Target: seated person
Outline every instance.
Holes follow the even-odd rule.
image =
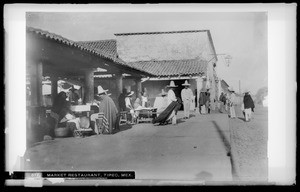
[[[167,96],[167,94],[163,89],[162,92],[158,95],[162,97],[162,98],[159,103],[158,105],[157,103],[157,116],[159,116],[168,106],[168,100],[166,96]]]

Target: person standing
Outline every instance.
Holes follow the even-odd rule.
[[[230,91],[229,101],[230,117],[231,118],[236,118],[235,107],[235,103],[236,99],[235,92],[232,88],[227,89]]]
[[[210,95],[209,88],[208,88],[205,93],[205,103],[206,113],[209,114],[210,112],[210,106],[211,108],[210,103]]]
[[[200,114],[206,114],[206,107],[205,109],[206,100],[205,89],[201,89],[200,91],[199,98],[199,106]]]
[[[181,93],[181,97],[183,102],[184,112],[184,119],[189,119],[190,111],[190,107],[193,97],[193,93],[191,89],[189,87],[190,85],[187,80],[186,80],[184,84],[181,84],[186,88],[182,89]]]
[[[167,96],[168,100],[168,105],[170,105],[174,100],[176,103],[177,99],[176,96],[174,92],[174,90],[177,86],[175,84],[173,80],[172,82],[171,80],[170,85],[166,86],[169,88]],[[168,119],[169,120],[171,120],[173,125],[176,125],[177,124],[177,120],[176,115],[174,109]]]
[[[223,113],[225,109],[226,101],[226,100],[225,96],[223,92],[221,92],[221,94],[219,98],[220,110],[221,113]]]
[[[148,107],[148,100],[147,93],[146,92],[142,92],[141,95],[142,107]]]
[[[105,117],[107,120],[108,127],[108,131],[110,134],[114,131],[113,130],[118,128],[117,122],[117,118],[118,110],[113,100],[108,96],[107,91],[108,90],[103,90],[102,86],[98,86],[98,98],[100,102],[99,107],[99,113],[103,113]]]
[[[131,124],[134,124],[135,119],[135,115],[134,108],[132,104],[132,97],[134,93],[132,90],[131,92],[126,95],[125,100],[126,111],[128,111],[131,115]]]
[[[245,94],[243,99],[244,107],[245,117],[245,121],[248,122],[251,120],[252,116],[252,112],[254,112],[254,110],[255,106],[252,98],[249,91],[247,90],[245,90],[244,94]]]
[[[73,105],[78,105],[78,102],[80,98],[79,96],[76,92],[77,89],[74,88],[74,86],[72,86],[69,93],[69,102]]]
[[[119,97],[118,96],[118,100],[120,111],[126,111],[126,109],[125,98],[127,94],[127,90],[125,89],[123,89],[123,90]]]

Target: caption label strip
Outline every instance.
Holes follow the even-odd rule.
[[[76,172],[54,171],[50,171],[48,172],[14,172],[6,179],[16,179],[37,178],[54,178],[75,179],[135,179],[135,172],[133,171],[83,171],[85,172],[80,171]]]

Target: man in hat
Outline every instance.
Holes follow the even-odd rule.
[[[209,115],[210,113],[211,105],[210,94],[209,89],[208,87],[205,93],[205,98],[206,96],[205,103],[206,111]]]
[[[131,115],[131,124],[134,124],[135,118],[134,108],[132,104],[132,97],[134,93],[134,91],[132,91],[126,95],[125,100],[126,111],[129,111]]]
[[[230,118],[236,118],[235,107],[235,103],[236,99],[235,92],[233,89],[234,88],[228,88],[229,92],[230,92],[229,99],[229,105],[230,109],[229,107],[230,113]]]
[[[245,120],[246,122],[250,121],[252,116],[252,112],[254,112],[254,110],[255,106],[252,98],[250,94],[250,91],[246,89],[244,92],[244,96],[243,101],[244,106]]]
[[[186,80],[184,84],[181,84],[186,88],[182,89],[181,93],[181,97],[183,102],[184,108],[184,119],[189,119],[190,111],[190,105],[192,101],[193,97],[193,93],[191,89],[189,87],[190,85],[187,80]]]
[[[107,94],[107,91],[109,90],[105,90],[101,87],[103,86],[98,86],[98,90],[97,99],[98,100],[100,101],[99,106],[99,113],[103,113],[104,115],[107,120],[108,128],[109,133],[111,134],[114,129],[118,129],[117,117],[118,111],[118,110],[114,102]]]
[[[206,91],[203,87],[200,91],[199,98],[199,106],[200,114],[206,114]]]
[[[69,91],[69,97],[68,95],[70,103],[73,105],[78,105],[78,102],[80,98],[78,94],[75,92],[77,90],[73,87],[75,86],[72,86]]]
[[[125,98],[127,94],[127,90],[124,88],[122,92],[118,98],[119,105],[120,111],[126,111],[126,109]]]
[[[170,105],[173,101],[177,101],[176,94],[175,96],[174,90],[177,86],[175,84],[173,80],[172,82],[171,80],[170,85],[166,86],[169,88],[167,96],[168,100],[168,105]],[[168,119],[169,120],[171,120],[173,125],[176,125],[177,124],[177,120],[176,115],[174,109]]]

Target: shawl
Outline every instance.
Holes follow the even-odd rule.
[[[245,109],[250,108],[252,109],[255,108],[253,100],[249,94],[246,94],[244,97],[243,101],[244,103],[244,107]]]
[[[108,121],[110,132],[112,132],[112,129],[115,128],[116,128],[117,116],[118,111],[116,106],[112,99],[109,96],[105,95],[101,95],[100,98],[101,98],[101,102],[99,106],[99,110],[100,114],[102,112]]]

